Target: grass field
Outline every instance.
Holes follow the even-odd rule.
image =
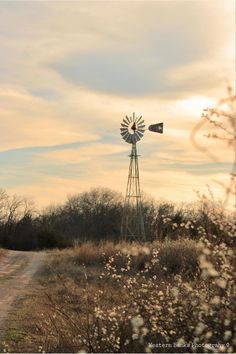
[[[40,277],[42,288],[38,294],[26,298],[19,305],[18,316],[5,337],[4,349],[10,352],[77,352],[81,351],[90,352],[208,352],[216,351],[232,352],[236,345],[233,333],[235,306],[235,295],[233,277],[233,258],[232,249],[224,243],[217,245],[203,239],[199,242],[186,239],[174,241],[158,242],[144,245],[124,243],[116,244],[109,242],[98,245],[89,242],[73,248],[54,252],[46,267],[41,269]]]

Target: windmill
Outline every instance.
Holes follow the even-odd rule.
[[[138,157],[136,143],[143,138],[145,130],[145,123],[141,116],[136,117],[134,112],[132,117],[125,117],[122,122],[120,130],[122,138],[128,143],[132,144],[130,158],[127,186],[121,224],[121,237],[123,240],[138,241],[146,241],[142,207],[142,200],[140,188]],[[157,133],[163,133],[163,123],[149,125],[148,130]]]

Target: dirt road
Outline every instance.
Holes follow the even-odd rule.
[[[12,251],[8,251],[0,260],[0,338],[4,331],[9,315],[14,312],[14,305],[17,300],[23,296],[32,287],[32,283],[33,277],[36,272],[43,261],[45,256],[45,252],[32,252]]]

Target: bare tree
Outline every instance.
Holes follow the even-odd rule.
[[[7,208],[6,210],[7,201],[8,197],[6,193],[3,189],[0,189],[0,225],[5,222],[7,215]]]
[[[25,239],[30,237],[29,232],[29,228],[32,223],[34,211],[32,202],[22,197],[14,195],[10,197],[5,191],[1,189],[0,192],[0,244],[3,246],[15,247],[16,244],[22,243],[23,248],[25,242],[30,243]]]
[[[205,154],[211,159],[215,161],[219,161],[217,157],[209,148],[203,146],[199,143],[196,134],[208,125],[211,131],[206,134],[205,136],[212,139],[217,139],[225,142],[230,149],[233,149],[234,153],[234,159],[232,162],[232,166],[230,174],[230,179],[227,185],[220,181],[215,181],[223,187],[225,191],[224,206],[228,203],[231,194],[232,195],[236,196],[236,123],[235,108],[236,96],[231,86],[228,84],[227,91],[227,96],[219,101],[215,108],[206,108],[203,112],[201,121],[196,125],[192,131],[191,136],[191,140],[194,146],[199,150]]]

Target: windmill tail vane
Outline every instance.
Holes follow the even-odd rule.
[[[150,125],[148,129],[153,132],[154,132],[158,133],[163,134],[163,123],[156,123],[158,124],[154,124]]]

